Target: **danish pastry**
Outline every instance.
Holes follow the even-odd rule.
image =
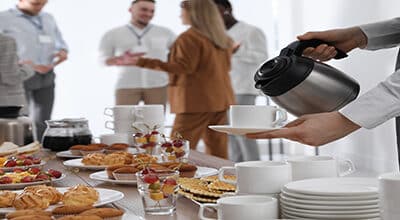
[[[56,204],[60,202],[62,198],[62,194],[53,187],[44,185],[39,185],[35,186],[29,186],[24,189],[25,192],[31,192],[40,196],[50,201],[50,205]]]
[[[24,192],[16,196],[16,197],[13,203],[13,205],[17,210],[26,209],[30,209],[37,208],[44,209],[48,208],[50,204],[49,200],[37,194],[35,194],[31,192]]]
[[[17,194],[13,192],[9,191],[0,191],[0,208],[2,208],[11,207]]]

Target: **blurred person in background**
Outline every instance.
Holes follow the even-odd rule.
[[[224,22],[228,34],[233,40],[238,47],[237,51],[232,55],[232,68],[230,72],[230,75],[237,105],[255,105],[258,92],[254,85],[254,74],[261,63],[266,60],[268,56],[267,52],[266,37],[261,29],[236,19],[232,12],[232,6],[229,0],[213,0],[217,5]],[[229,135],[229,159],[235,162],[260,160],[260,157],[257,142],[254,140],[246,138],[242,136],[233,135]]]
[[[24,82],[25,91],[29,107],[29,115],[33,117],[35,132],[35,139],[41,141],[46,125],[44,120],[50,120],[54,101],[55,78],[54,67],[67,60],[67,54],[68,48],[52,15],[48,13],[42,12],[43,7],[47,4],[47,0],[18,0],[16,7],[0,13],[0,32],[15,39],[17,43],[18,55],[20,59],[20,63],[26,63],[31,65],[35,71],[35,74]]]
[[[31,77],[34,73],[33,69],[26,65],[19,65],[18,63],[17,48],[15,40],[12,38],[2,34],[0,34],[0,106],[22,106],[26,105],[25,92],[23,87],[23,83],[26,79]]]
[[[216,6],[212,0],[189,0],[181,2],[181,17],[183,24],[191,27],[180,35],[172,46],[168,61],[166,62],[157,59],[141,58],[139,54],[130,54],[120,65],[131,65],[165,71],[169,73],[169,100],[172,113],[176,113],[172,133],[179,132],[185,139],[189,140],[191,149],[196,149],[198,142],[202,137],[206,146],[206,153],[227,159],[227,135],[209,129],[208,125],[227,125],[227,110],[234,101],[234,96],[229,75],[231,64],[231,54],[234,49],[233,42],[226,33],[223,21]]]
[[[170,48],[176,37],[174,33],[167,28],[156,25],[150,23],[154,15],[155,9],[155,0],[134,0],[131,4],[129,11],[131,15],[131,19],[127,24],[114,28],[106,33],[102,38],[100,45],[100,56],[101,62],[109,66],[115,66],[123,57],[126,52],[139,53],[143,53],[146,57],[159,59],[165,61]],[[146,104],[161,104],[165,106],[167,99],[167,93],[168,75],[164,71],[152,70],[134,66],[118,66],[119,77],[115,93],[116,105],[135,105],[142,101]]]

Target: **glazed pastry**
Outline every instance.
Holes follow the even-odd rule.
[[[14,219],[18,217],[25,216],[30,216],[34,215],[39,216],[49,216],[49,218],[52,214],[51,212],[42,210],[40,209],[30,209],[26,210],[20,210],[10,213],[9,212],[6,216],[7,219]]]
[[[195,174],[197,170],[197,167],[194,165],[186,163],[178,163],[180,164],[175,165],[177,164],[170,165],[169,168],[174,170],[178,170],[180,174],[180,177],[190,177],[188,178],[194,177]]]
[[[104,149],[105,148],[101,145],[94,144],[90,144],[86,146],[86,147],[80,150],[84,151],[99,151]]]
[[[62,198],[62,194],[53,187],[44,185],[39,185],[35,186],[29,186],[24,189],[25,192],[31,192],[40,196],[50,201],[50,205],[56,204],[60,202]]]
[[[42,196],[35,194],[31,192],[24,192],[17,196],[16,195],[15,201],[14,199],[13,205],[17,210],[26,209],[31,209],[36,208],[45,209],[49,207],[50,203],[48,199],[42,197]]]
[[[52,213],[55,215],[65,215],[78,214],[84,211],[91,209],[95,208],[94,207],[90,205],[88,206],[67,206],[64,205],[57,207],[52,210]]]
[[[91,153],[93,154],[89,154],[83,157],[82,162],[83,164],[88,165],[104,165],[105,158],[105,154],[99,153]]]
[[[136,173],[140,171],[140,170],[132,166],[124,166],[126,167],[122,167],[115,170],[114,171],[112,174],[113,174],[114,179],[119,180],[136,180]]]
[[[100,217],[95,215],[90,215],[85,216],[66,216],[56,219],[59,220],[100,220],[104,219]]]
[[[128,149],[129,145],[124,143],[115,143],[110,146],[105,149],[109,150],[122,151],[126,151]]]
[[[133,173],[134,174],[140,171],[140,170],[132,166],[126,165],[128,166],[124,166],[117,169],[113,171],[114,173],[125,174],[129,174]]]
[[[98,216],[102,218],[110,218],[122,216],[124,213],[123,211],[118,209],[112,208],[93,208],[95,209],[91,209],[83,212],[79,215],[94,215]]]
[[[26,216],[21,216],[14,218],[11,219],[13,220],[52,220],[52,217],[51,216],[35,215],[24,215]]]
[[[114,179],[114,178],[113,174],[114,170],[119,169],[119,168],[127,166],[128,165],[117,164],[119,165],[116,165],[108,166],[106,169],[107,174],[108,178],[113,179]]]
[[[65,206],[85,206],[92,205],[96,202],[97,202],[99,198],[99,194],[94,188],[82,185],[78,185],[76,186],[71,188],[66,192],[64,194],[62,201]]]
[[[0,208],[2,208],[11,207],[17,194],[13,192],[9,191],[0,191]]]
[[[82,150],[87,147],[85,146],[87,145],[75,145],[71,147],[70,146],[69,150]]]
[[[102,149],[110,147],[109,146],[109,145],[101,143],[93,143],[95,144],[90,144],[87,146],[95,146],[103,148]]]

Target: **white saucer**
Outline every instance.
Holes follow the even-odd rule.
[[[316,214],[331,215],[350,214],[350,215],[355,214],[368,214],[379,213],[379,208],[370,209],[358,210],[315,210],[301,209],[283,205],[282,203],[281,206],[281,207],[284,212],[286,210],[298,213],[311,214]]]
[[[309,179],[292,182],[286,184],[283,188],[284,191],[309,195],[322,196],[363,196],[367,195],[370,196],[378,194],[378,182],[376,178],[347,177],[343,178],[327,178]]]
[[[317,219],[366,219],[377,218],[381,215],[379,213],[365,214],[352,214],[354,215],[348,214],[342,214],[344,215],[336,214],[331,215],[327,214],[311,214],[295,212],[287,210],[284,210],[283,213],[285,215],[289,214],[290,215],[297,218],[302,218],[302,219],[306,218]]]
[[[321,205],[301,204],[292,202],[288,202],[284,200],[280,199],[280,203],[285,206],[289,206],[295,208],[313,210],[356,210],[373,209],[377,209],[379,208],[379,204],[378,203],[371,205]]]
[[[233,127],[230,125],[210,125],[209,128],[216,131],[225,133],[229,134],[238,135],[244,135],[250,133],[255,133],[269,131],[276,130],[285,129],[285,128],[278,126],[279,127],[274,127],[256,128],[249,128],[237,127]]]
[[[363,201],[367,200],[371,200],[378,199],[378,195],[377,194],[373,195],[355,196],[319,196],[302,194],[298,193],[288,192],[283,189],[282,188],[281,192],[284,196],[295,199],[307,200],[326,201],[354,201],[363,200]]]

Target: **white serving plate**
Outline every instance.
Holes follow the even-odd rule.
[[[291,215],[291,216],[296,218],[300,218],[304,219],[304,218],[323,219],[353,219],[351,220],[358,219],[366,219],[377,218],[381,215],[379,213],[365,214],[355,214],[351,215],[351,214],[337,215],[333,215],[313,214],[309,214],[294,212],[286,210],[281,212],[287,216],[287,214]]]
[[[56,153],[56,156],[60,158],[81,158],[84,156],[80,155],[75,155],[71,153],[72,152],[68,150],[66,151],[61,151]]]
[[[350,214],[374,214],[379,213],[379,208],[370,209],[358,210],[312,210],[295,208],[281,204],[281,208],[283,211],[287,211],[286,210],[298,213],[313,214],[333,215]]]
[[[211,129],[216,131],[234,135],[244,135],[250,133],[254,133],[268,131],[284,129],[286,128],[280,127],[274,127],[256,128],[247,128],[237,127],[233,127],[229,125],[210,125],[212,126],[207,126]]]
[[[93,173],[89,176],[92,179],[110,183],[125,185],[135,185],[137,184],[137,180],[119,180],[109,179],[106,171],[101,171]],[[206,176],[214,175],[218,173],[218,170],[214,168],[204,167],[199,166],[195,174],[194,178],[200,178]]]
[[[298,204],[321,205],[319,206],[325,205],[327,206],[332,205],[336,206],[351,205],[355,206],[360,205],[371,205],[378,204],[379,200],[379,199],[366,200],[348,201],[337,201],[339,200],[332,201],[328,201],[308,200],[298,199],[287,197],[281,194],[280,197],[281,200],[286,202],[290,202]]]
[[[377,195],[378,191],[378,182],[376,178],[348,177],[343,178],[327,178],[309,179],[292,182],[286,184],[283,188],[284,191],[309,195],[326,196],[350,196],[373,195]]]
[[[125,196],[122,192],[114,190],[101,188],[93,188],[98,191],[99,195],[99,199],[93,206],[97,207],[100,206],[105,205],[109,203],[115,202],[122,199]],[[15,208],[11,207],[7,208],[0,208],[0,214],[4,214],[9,213],[15,211]],[[56,188],[59,192],[63,193],[67,191],[69,187],[60,187]],[[60,205],[61,205],[61,203],[56,205],[51,205],[47,210],[51,211],[54,208]],[[18,190],[13,192],[19,193],[23,192],[21,191],[23,190]]]
[[[36,185],[49,184],[51,182],[57,182],[65,178],[67,176],[64,174],[62,174],[60,178],[56,179],[57,178],[54,178],[50,181],[41,181],[37,182],[23,183],[3,184],[0,184],[0,190],[5,190],[18,189],[22,189],[28,186]]]
[[[379,208],[379,205],[378,204],[368,205],[318,205],[304,204],[300,204],[291,202],[283,201],[285,200],[280,200],[280,203],[286,206],[288,206],[296,208],[314,210],[358,210],[371,209],[375,209]]]
[[[108,166],[106,165],[98,165],[100,166],[92,165],[86,165],[82,163],[82,158],[77,158],[79,159],[74,159],[68,160],[63,162],[64,165],[68,167],[75,168],[91,170],[102,170],[106,168]]]
[[[295,199],[309,200],[326,201],[352,201],[365,200],[369,200],[378,199],[378,195],[371,195],[351,196],[321,196],[309,195],[297,193],[288,192],[282,189],[281,192],[284,196]]]
[[[27,169],[35,167],[43,167],[46,163],[47,162],[43,160],[42,159],[40,164],[35,164],[28,166],[23,166],[7,167],[0,167],[0,169],[6,172],[8,172],[12,171],[17,168]]]

